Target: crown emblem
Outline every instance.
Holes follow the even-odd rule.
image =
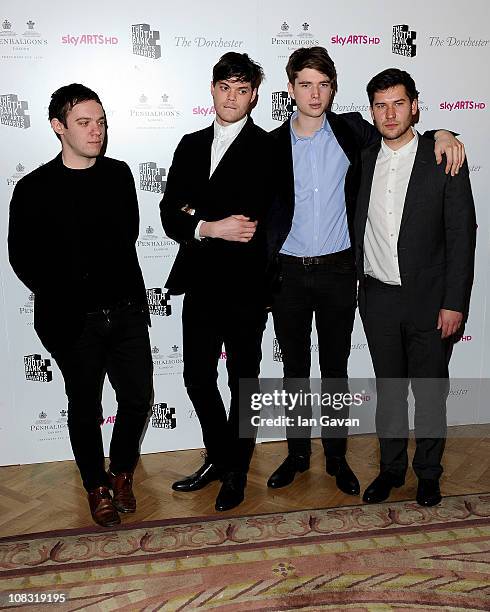
[[[166,94],[164,94],[161,96],[162,100],[163,103],[167,103],[169,96]]]
[[[12,26],[12,25],[6,18],[2,24],[3,29],[6,30],[10,30]]]
[[[284,22],[281,26],[281,30],[285,32],[287,32],[289,29],[289,24],[288,26],[287,22]]]
[[[152,226],[148,226],[146,229],[146,234],[150,235],[154,233],[154,228]]]
[[[146,94],[141,94],[141,96],[139,98],[139,102],[143,104],[145,104],[146,103],[148,99],[145,95]]]
[[[43,410],[40,414],[39,412],[39,417],[40,419],[44,419],[47,418],[47,412],[46,414]]]
[[[34,293],[30,293],[29,298],[28,297],[29,301],[34,301],[35,299],[35,295]]]
[[[153,354],[158,354],[160,351],[158,347],[157,346],[153,346],[151,350]]]
[[[18,165],[17,163],[16,170],[18,172],[22,172],[26,169],[25,168],[20,162]]]
[[[60,412],[60,416],[64,418],[65,417],[66,417],[68,413],[67,410],[63,409]]]
[[[302,24],[302,27],[304,31],[308,31],[310,26],[308,26],[310,25],[306,22]]]
[[[172,350],[175,354],[177,352],[179,347],[177,346],[179,345],[174,345],[172,346]]]
[[[31,20],[29,20],[26,24],[28,27],[28,29],[33,30],[34,28],[35,22],[34,22]]]

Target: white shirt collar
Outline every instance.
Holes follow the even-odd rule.
[[[418,142],[418,135],[415,129],[411,127],[414,137],[407,143],[400,148],[395,151],[388,146],[386,144],[382,138],[381,145],[381,149],[383,156],[387,157],[391,157],[395,155],[403,158],[413,153],[417,150]]]
[[[220,140],[227,140],[236,137],[246,123],[248,117],[247,115],[238,121],[229,125],[225,126],[220,125],[215,118],[214,125],[214,138]]]

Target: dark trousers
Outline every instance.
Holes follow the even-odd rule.
[[[266,313],[263,305],[249,300],[230,301],[229,296],[217,296],[211,291],[188,291],[184,298],[182,316],[183,330],[184,380],[189,396],[201,424],[203,439],[209,461],[224,471],[247,472],[255,444],[254,438],[240,436],[240,414],[240,409],[246,410],[246,406],[240,406],[239,395],[239,383],[241,378],[256,379],[258,388],[258,377],[260,369],[262,337],[266,321]],[[228,415],[217,385],[217,368],[223,345],[226,353],[226,363],[231,400]]]
[[[63,375],[68,403],[68,428],[74,456],[82,477],[83,484],[87,491],[108,484],[105,466],[103,443],[101,432],[102,413],[101,396],[106,373],[116,394],[117,410],[110,447],[110,468],[114,473],[132,471],[138,461],[140,442],[153,401],[152,373],[153,367],[146,315],[139,306],[127,306],[115,310],[87,315],[86,323],[81,335],[73,346],[52,353]]]
[[[389,285],[368,277],[359,289],[365,292],[365,311],[361,314],[377,381],[376,427],[380,445],[380,472],[388,472],[398,479],[403,480],[408,466],[407,446],[409,433],[408,408],[408,395],[410,382],[415,401],[415,413],[414,418],[416,445],[413,467],[417,477],[427,479],[438,479],[442,473],[441,460],[445,444],[446,426],[446,401],[449,389],[448,366],[453,344],[452,338],[442,340],[435,319],[433,329],[421,330],[414,325],[407,308],[407,301],[402,287]]]
[[[281,350],[284,369],[284,386],[288,392],[309,391],[305,380],[310,378],[311,356],[311,333],[314,314],[318,338],[319,362],[322,380],[321,393],[344,393],[348,391],[347,376],[347,365],[351,347],[351,338],[356,306],[356,279],[351,248],[320,258],[305,259],[280,255],[281,271],[281,281],[280,288],[274,299],[273,314],[275,333]],[[322,428],[322,440],[326,457],[340,457],[345,455],[347,442],[347,427],[338,427],[334,429]],[[288,449],[291,454],[311,454],[310,429],[287,428]],[[335,418],[347,418],[349,409],[345,407],[340,411],[328,409],[323,413]],[[302,406],[301,415],[309,418],[312,410]]]

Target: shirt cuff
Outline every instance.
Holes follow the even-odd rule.
[[[195,229],[194,237],[198,240],[202,240],[203,238],[199,233],[200,228],[205,221],[204,220],[200,220],[197,225]]]

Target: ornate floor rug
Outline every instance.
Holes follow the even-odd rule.
[[[228,518],[224,516],[130,524],[113,531],[102,531],[96,527],[83,530],[69,530],[0,539],[0,609],[46,610],[45,601],[57,604],[51,608],[58,611],[90,610],[161,611],[213,610],[225,611],[288,610],[329,611],[490,610],[490,493],[445,498],[438,507],[422,508],[412,501]]]

